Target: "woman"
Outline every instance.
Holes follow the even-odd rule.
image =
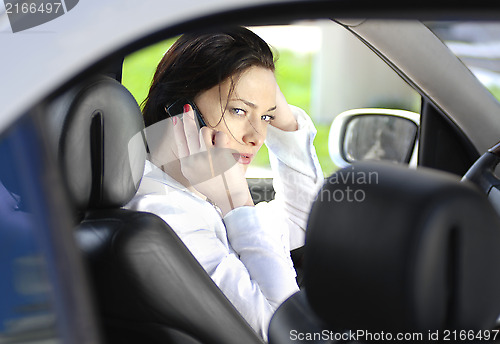
[[[169,49],[159,64],[143,109],[150,155],[139,191],[128,207],[133,209],[155,213],[164,219],[176,232],[214,281],[249,323],[265,339],[269,322],[276,308],[288,297],[298,290],[289,250],[303,245],[305,227],[311,203],[323,181],[323,176],[312,144],[316,129],[304,111],[288,105],[275,80],[273,55],[268,45],[255,34],[245,28],[238,27],[212,32],[185,34]],[[244,174],[249,164],[265,140],[270,152],[271,163],[274,173],[275,200],[254,206]]]

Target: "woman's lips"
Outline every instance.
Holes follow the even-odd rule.
[[[250,163],[253,159],[254,154],[240,153],[234,153],[233,155],[236,161],[237,159],[238,163],[245,164],[250,164]]]

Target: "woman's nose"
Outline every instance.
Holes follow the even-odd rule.
[[[261,128],[260,126],[256,125],[252,125],[252,123],[249,123],[242,138],[243,142],[250,145],[255,146],[260,146],[264,143],[266,132],[265,128]]]
[[[246,145],[247,144],[254,146],[261,146],[264,142],[265,138],[262,134],[255,132],[253,133],[255,134],[248,134],[243,137],[243,141]]]

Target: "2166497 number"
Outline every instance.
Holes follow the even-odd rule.
[[[43,3],[45,2],[39,3],[16,3],[14,4],[10,2],[6,2],[5,5],[7,14],[23,14],[48,13],[48,14],[55,13],[59,13],[59,11],[63,11],[62,4],[61,2],[55,3],[51,2]]]
[[[500,330],[477,330],[479,331],[471,330],[443,330],[443,340],[446,341],[493,341],[497,339],[497,336],[500,340],[499,334]]]

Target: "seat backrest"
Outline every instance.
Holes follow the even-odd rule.
[[[131,94],[117,81],[105,76],[97,76],[72,89],[54,101],[50,109],[53,143],[70,198],[81,216],[75,235],[87,261],[105,336],[110,343],[235,343],[263,343],[261,340],[230,303],[173,231],[163,220],[153,214],[121,209],[135,195],[142,176],[146,155],[145,140],[143,134],[144,126],[140,109]]]
[[[310,306],[328,326],[336,331],[353,330],[408,332],[418,332],[426,334],[430,331],[492,329],[500,313],[500,269],[496,265],[500,260],[500,220],[486,197],[474,187],[448,174],[424,169],[414,170],[392,165],[374,163],[361,163],[337,172],[328,179],[313,206],[306,235],[304,284]]]
[[[496,265],[500,260],[500,220],[486,197],[470,184],[462,183],[456,176],[426,169],[414,170],[399,166],[366,161],[338,171],[327,179],[312,207],[306,234],[304,270],[304,289],[286,301],[276,312],[270,324],[269,339],[270,344],[307,343],[307,338],[317,338],[316,343],[331,343],[339,340],[365,342],[393,339],[399,334],[409,336],[405,342],[441,342],[447,330],[462,333],[461,342],[475,342],[476,338],[470,339],[470,333],[493,329],[500,312],[500,269]],[[288,338],[282,333],[291,333]]]

